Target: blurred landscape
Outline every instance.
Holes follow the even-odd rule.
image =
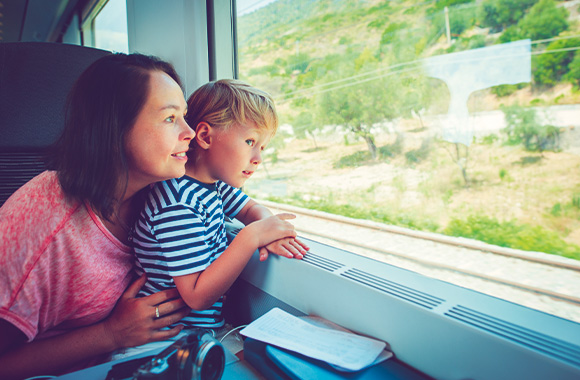
[[[267,149],[264,164],[244,188],[255,197],[416,229],[472,238],[503,246],[580,258],[580,52],[579,1],[530,0],[426,1],[279,0],[239,17],[240,78],[273,94],[280,114],[280,130]],[[441,56],[462,58],[493,47],[523,41],[528,47],[528,80],[489,87],[470,92],[465,99],[454,103],[465,108],[465,116],[450,111],[457,93],[450,84],[429,74],[424,63]],[[449,124],[452,120],[471,134],[449,137]],[[494,67],[490,65],[465,76],[478,81]],[[524,65],[516,74],[525,73]]]

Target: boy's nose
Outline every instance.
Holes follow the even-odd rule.
[[[258,165],[262,162],[262,158],[260,153],[258,153],[254,158],[253,156],[252,163],[252,164],[257,165]]]

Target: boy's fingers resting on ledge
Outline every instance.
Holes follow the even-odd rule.
[[[296,215],[289,213],[279,213],[281,214],[276,214],[277,217],[283,220],[294,219],[296,218]]]

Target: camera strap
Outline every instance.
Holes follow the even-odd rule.
[[[144,357],[130,360],[113,365],[113,366],[107,375],[106,380],[121,380],[125,379],[132,378],[135,371],[142,365],[151,360],[154,356],[152,355]]]

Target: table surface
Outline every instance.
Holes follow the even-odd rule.
[[[235,379],[264,380],[263,376],[248,363],[243,358],[243,351],[238,352],[236,356],[228,349],[227,345],[223,345],[226,355],[226,363],[222,379],[227,380]],[[74,372],[58,377],[59,380],[76,380],[80,379],[87,380],[105,380],[109,371],[114,364],[125,361],[155,354],[162,351],[162,349],[159,349],[147,352],[124,359],[116,361],[104,363],[99,365]]]

